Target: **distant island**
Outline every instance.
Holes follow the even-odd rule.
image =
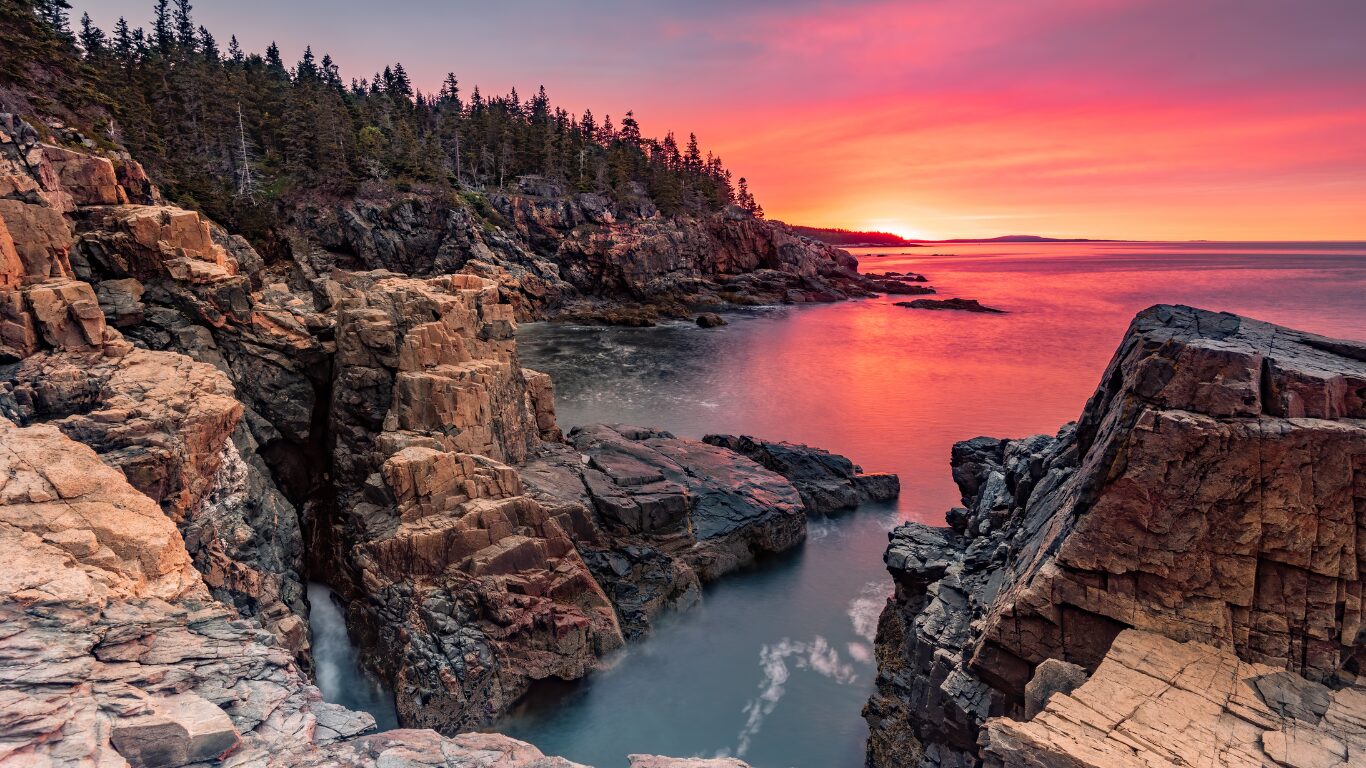
[[[838,228],[824,228],[800,226],[791,226],[793,230],[806,237],[837,247],[916,247],[928,244],[956,243],[960,244],[983,243],[1030,243],[1053,242],[1120,242],[1113,239],[1074,238],[1056,238],[1033,235],[1010,235],[988,238],[918,239],[902,237],[888,232],[847,230]]]
[[[920,244],[916,241],[912,241],[891,233],[874,231],[857,231],[835,228],[823,228],[799,226],[791,226],[792,230],[801,235],[837,247],[875,247],[916,246]]]

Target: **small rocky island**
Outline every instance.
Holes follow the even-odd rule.
[[[1178,306],[1156,306],[1138,315],[1080,418],[1054,435],[1015,440],[978,438],[955,445],[951,467],[965,506],[950,510],[943,529],[908,522],[893,531],[885,559],[897,588],[878,625],[878,689],[864,711],[871,728],[867,762],[876,768],[985,766],[1356,766],[1366,761],[1366,691],[1360,678],[1366,658],[1361,578],[1366,566],[1366,344],[1321,337],[1231,315]]]

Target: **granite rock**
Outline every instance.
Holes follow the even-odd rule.
[[[1027,685],[1045,660],[1064,660],[1093,672],[1122,631],[1132,628],[1225,651],[1248,663],[1272,666],[1309,681],[1339,685],[1357,678],[1366,649],[1361,620],[1363,464],[1366,448],[1366,346],[1189,307],[1156,306],[1138,315],[1078,422],[1051,436],[1012,441],[979,438],[954,447],[954,476],[963,494],[963,507],[949,512],[950,529],[939,532],[912,523],[895,531],[887,559],[898,588],[879,625],[879,685],[864,714],[871,724],[870,763],[892,766],[912,755],[925,766],[973,765],[983,723],[991,716],[1023,716]]]

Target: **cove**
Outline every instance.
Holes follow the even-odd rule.
[[[1009,311],[1004,315],[917,311],[895,306],[898,296],[819,306],[749,309],[725,314],[730,325],[706,330],[681,322],[643,329],[527,323],[518,334],[522,364],[552,375],[561,426],[603,422],[656,426],[690,438],[721,431],[806,443],[848,455],[867,470],[900,472],[903,494],[895,508],[870,508],[811,523],[807,543],[798,552],[712,584],[699,607],[660,621],[653,635],[611,659],[609,668],[578,683],[541,688],[497,727],[546,751],[601,768],[620,765],[631,751],[704,756],[737,755],[759,768],[862,767],[866,729],[859,714],[875,677],[870,640],[890,584],[881,560],[888,529],[903,519],[942,524],[944,511],[960,502],[947,466],[952,443],[980,435],[1019,437],[1053,430],[1077,416],[1134,313],[1154,303],[1173,300],[1336,335],[1359,338],[1366,329],[1366,244],[1092,244],[954,245],[952,255],[887,249],[858,251],[862,271],[923,271],[942,297],[969,297]]]
[[[859,713],[873,684],[872,631],[890,585],[881,560],[887,532],[900,519],[941,523],[945,509],[959,502],[947,465],[952,443],[979,435],[1014,437],[1049,431],[1077,416],[1133,313],[1156,302],[1184,302],[1337,336],[1366,336],[1366,244],[1155,244],[953,245],[953,255],[889,249],[858,252],[863,271],[924,271],[943,298],[964,297],[1007,310],[1005,316],[919,311],[895,306],[896,296],[819,306],[752,308],[725,313],[730,325],[705,330],[681,321],[642,330],[536,323],[522,325],[518,339],[522,365],[549,373],[556,384],[558,417],[563,427],[600,422],[659,427],[689,438],[720,431],[807,443],[847,455],[870,471],[898,471],[903,493],[896,506],[864,508],[834,519],[813,519],[803,548],[712,584],[698,608],[660,618],[652,635],[607,660],[604,668],[577,684],[542,685],[495,728],[551,753],[601,768],[624,765],[625,754],[738,755],[758,768],[861,767],[866,729]],[[355,671],[354,652],[348,645],[319,643],[319,598],[313,597],[315,644],[320,674],[330,654]],[[368,685],[362,675],[324,695],[366,710],[371,707],[343,696],[347,685]]]

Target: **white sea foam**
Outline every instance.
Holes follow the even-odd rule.
[[[855,633],[870,643],[874,643],[879,618],[889,595],[889,589],[885,582],[868,582],[847,608],[847,613],[852,623]]]
[[[783,696],[791,673],[788,662],[798,669],[810,670],[843,684],[853,683],[857,678],[851,664],[842,660],[839,653],[824,637],[816,636],[811,642],[799,642],[786,638],[775,644],[762,646],[760,653],[760,666],[764,674],[759,686],[760,693],[742,709],[748,718],[739,735],[735,756],[743,756],[748,750],[755,735],[759,732],[765,718],[772,713]]]

